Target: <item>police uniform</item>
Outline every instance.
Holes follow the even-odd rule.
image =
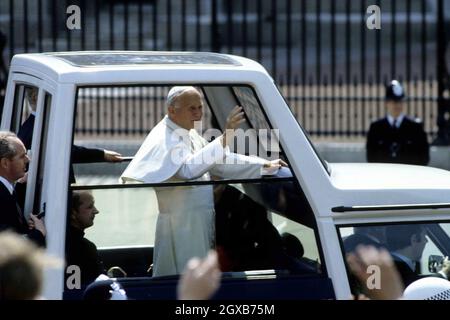
[[[402,114],[396,119],[389,115],[373,122],[370,127],[367,139],[366,149],[368,162],[399,163],[421,165],[427,165],[429,161],[429,145],[422,124],[419,120],[413,119]],[[386,100],[391,100],[399,102],[404,99],[404,90],[398,81],[394,80],[387,86],[386,95]]]

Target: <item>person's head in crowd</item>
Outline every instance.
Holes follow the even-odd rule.
[[[435,277],[426,277],[415,281],[408,286],[405,290],[403,294],[403,299],[408,300],[450,300],[450,282],[446,279]]]
[[[168,110],[168,116],[174,123],[183,128],[189,130],[194,128],[194,122],[202,120],[203,112],[203,103],[201,94],[195,87],[189,86],[178,86],[170,88],[167,98],[166,103]]]
[[[43,271],[44,267],[60,267],[61,263],[55,259],[47,257],[42,250],[37,247],[30,241],[14,233],[8,231],[0,232],[0,300],[28,300],[40,298],[43,282]]]
[[[27,169],[27,165],[29,161],[24,144],[22,142],[14,133],[6,131],[0,131],[0,175],[11,183],[14,183],[25,175]]]
[[[392,80],[386,87],[386,91],[385,100],[387,111],[393,118],[398,118],[404,111],[404,106],[405,94],[403,86],[396,80]]]
[[[91,191],[73,191],[72,196],[72,209],[70,215],[70,224],[71,226],[83,231],[87,228],[93,226],[95,217],[99,212],[95,206],[95,201]]]
[[[386,227],[386,233],[387,245],[389,249],[393,252],[395,252],[407,257],[413,261],[417,262],[420,261],[426,244],[428,241],[426,238],[426,230],[422,225],[394,225]]]
[[[219,267],[217,253],[211,250],[204,259],[194,257],[189,260],[177,285],[177,299],[182,300],[203,300],[210,299],[218,289],[220,284],[221,273]],[[126,292],[119,282],[105,275],[100,275],[96,280],[86,287],[83,296],[83,300],[128,300]]]

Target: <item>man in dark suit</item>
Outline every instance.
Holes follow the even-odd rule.
[[[0,201],[1,205],[0,220],[0,231],[10,229],[20,234],[24,234],[31,240],[42,246],[45,245],[45,241],[46,229],[43,221],[31,213],[28,224],[18,203],[15,188],[15,182],[25,175],[26,169],[29,159],[27,156],[25,147],[21,141],[14,133],[4,131],[0,133]]]
[[[89,163],[106,161],[107,162],[122,162],[122,157],[119,153],[112,151],[94,148],[89,148],[73,145],[72,148],[72,163]],[[31,149],[32,140],[35,120],[35,115],[37,103],[37,98],[38,92],[37,88],[27,88],[27,92],[26,97],[31,109],[30,115],[24,122],[19,129],[18,136],[24,144],[27,150]],[[75,178],[72,166],[70,167],[70,182],[74,184]]]
[[[84,191],[73,191],[71,199],[71,209],[68,218],[68,227],[66,237],[66,257],[67,265],[76,265],[80,267],[81,273],[81,283],[89,283],[93,281],[102,273],[107,273],[104,269],[103,263],[99,257],[96,245],[85,237],[85,229],[93,226],[95,217],[99,212],[95,206],[95,201],[91,193],[83,190]]]
[[[396,225],[386,226],[386,234],[387,244],[396,266],[401,276],[405,288],[410,284],[422,277],[420,268],[420,264],[423,252],[428,241],[426,237],[427,230],[421,225],[415,224],[409,225]],[[430,274],[432,276],[448,279],[450,270],[447,262],[439,273]]]
[[[417,120],[407,117],[404,113],[404,101],[405,95],[402,85],[396,80],[392,80],[386,89],[386,107],[388,112],[387,116],[372,123],[368,132],[366,148],[368,162],[399,163],[418,165],[427,165],[429,161],[429,145],[422,124]]]

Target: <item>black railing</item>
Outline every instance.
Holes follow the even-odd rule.
[[[15,54],[25,52],[67,51],[78,50],[169,50],[212,51],[242,55],[258,61],[265,66],[277,82],[298,119],[307,131],[314,136],[340,136],[357,137],[365,135],[371,121],[384,113],[383,95],[385,83],[394,78],[404,83],[408,96],[408,114],[422,118],[430,137],[438,133],[438,117],[440,137],[449,138],[447,90],[449,86],[445,57],[447,38],[445,31],[446,21],[450,7],[444,0],[361,0],[357,1],[311,0],[136,0],[132,1],[78,0],[69,1],[43,0],[0,0],[0,29],[7,37],[8,41],[4,56],[6,62]],[[112,114],[127,117],[127,122],[137,127],[127,129],[97,128],[99,104],[88,110],[79,110],[84,120],[79,127],[80,132],[99,134],[106,132],[119,134],[134,133],[145,134],[149,129],[142,118],[132,119],[139,113],[118,107],[119,101],[111,102],[111,107],[119,109]],[[81,30],[69,30],[65,24],[69,16],[66,12],[68,5],[77,5],[81,11]],[[378,5],[381,10],[381,29],[368,29],[366,22],[370,15],[365,11],[370,5]],[[146,110],[148,104],[130,97],[131,102],[139,104],[142,113],[154,118],[153,110]],[[113,118],[111,126],[123,120]]]

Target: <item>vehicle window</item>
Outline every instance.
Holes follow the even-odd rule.
[[[91,228],[86,229],[86,237],[92,241],[100,248],[116,247],[153,246],[154,244],[155,229],[158,211],[158,204],[154,188],[116,188],[112,189],[95,189],[91,191],[95,200],[95,205],[99,212],[95,217],[94,223]]]
[[[47,148],[46,149],[48,134],[48,127],[50,114],[50,110],[52,101],[52,97],[49,93],[45,93],[44,102],[43,115],[42,119],[43,119],[42,125],[41,134],[39,145],[39,158],[34,161],[38,161],[36,182],[35,187],[34,197],[33,212],[37,214],[45,211],[45,205],[42,200],[42,192],[44,177],[44,171],[45,163]]]
[[[50,113],[51,95],[42,91],[45,95],[43,100],[44,104],[41,108],[38,104],[39,88],[29,85],[18,85],[15,90],[14,105],[11,126],[11,130],[17,134],[24,144],[31,159],[38,162],[36,169],[38,173],[35,181],[29,169],[27,180],[35,183],[18,183],[16,188],[20,204],[24,207],[24,211],[38,213],[44,210],[41,206],[42,185],[44,173],[43,170],[46,147],[48,118]],[[36,127],[40,130],[40,134],[33,136]],[[42,111],[42,117],[37,115]],[[30,162],[30,168],[34,165]],[[32,150],[37,153],[33,155]],[[37,146],[35,150],[32,146]],[[37,121],[41,122],[38,125]]]
[[[30,85],[25,85],[21,84],[15,86],[14,102],[11,126],[10,130],[17,134],[24,123],[29,117],[32,112],[35,112],[37,100],[37,92],[38,88]],[[30,102],[30,98],[34,99],[34,104]],[[30,138],[29,147],[31,144],[31,140]]]
[[[285,243],[285,248],[289,251],[294,251],[298,252],[295,256],[300,256],[307,260],[311,263],[319,265],[320,263],[320,256],[315,240],[315,236],[314,229],[305,225],[292,220],[271,211],[271,220],[274,225],[282,237]],[[303,246],[303,254],[301,254],[302,250],[301,250]]]
[[[300,127],[312,148],[322,164],[325,169],[328,173],[330,176],[331,174],[331,170],[328,163],[320,153],[319,153],[311,139],[309,135],[304,128],[300,122],[298,122]],[[288,106],[292,113],[295,118],[298,119],[297,112],[293,106],[288,103],[288,102],[282,93],[279,87],[277,85],[277,88],[284,100],[287,106]]]
[[[246,114],[254,129],[263,129],[270,130],[270,126],[268,124],[256,98],[251,88],[243,86],[241,87],[233,87],[233,90],[239,101],[239,103],[243,108]]]
[[[183,271],[178,269],[166,271],[167,265],[171,265],[180,253],[191,252],[191,248],[203,246],[207,243],[218,251],[222,270],[226,272],[232,272],[256,270],[280,270],[288,274],[318,274],[323,273],[313,225],[308,225],[312,222],[300,212],[304,200],[296,194],[293,182],[285,179],[269,179],[257,182],[186,185],[159,184],[154,187],[127,185],[123,187],[119,185],[109,189],[96,188],[89,190],[73,188],[72,192],[83,193],[90,193],[95,201],[96,212],[93,216],[92,225],[86,224],[85,237],[97,246],[99,255],[103,261],[105,270],[118,266],[126,272],[128,276],[152,276],[152,263],[155,263],[155,244],[163,248],[157,262],[163,270],[154,275],[175,275]],[[198,197],[194,203],[186,202],[187,198],[197,192],[204,197]],[[172,228],[186,228],[188,232],[173,233]],[[205,203],[213,205],[208,212],[204,210]]]
[[[236,136],[230,151],[231,157],[247,156],[252,162],[245,167],[224,162],[207,168],[197,173],[177,167],[173,172],[170,166],[161,166],[164,162],[159,159],[153,163],[149,152],[137,153],[140,148],[147,148],[173,130],[173,124],[165,122],[162,131],[149,140],[148,133],[161,127],[167,113],[166,97],[171,94],[172,86],[145,86],[94,88],[78,88],[73,146],[113,150],[131,158],[121,163],[106,163],[103,159],[75,162],[72,148],[72,158],[75,175],[71,185],[72,195],[85,191],[86,204],[93,200],[96,204],[84,212],[91,212],[91,221],[83,226],[84,236],[97,247],[98,255],[103,262],[103,272],[115,267],[123,269],[128,277],[139,276],[167,276],[180,274],[190,257],[204,256],[211,247],[217,249],[222,270],[231,273],[256,270],[278,270],[288,275],[293,274],[317,275],[325,273],[317,240],[314,215],[299,185],[288,168],[270,171],[261,165],[274,158],[285,158],[280,147],[274,152],[269,152],[273,141],[278,140],[262,109],[254,90],[249,86],[195,85],[201,94],[203,108],[199,114],[198,100],[187,98],[189,109],[174,109],[180,126],[186,125],[180,112],[189,112],[189,121],[203,119],[194,127],[201,138],[192,139],[186,148],[194,154],[221,135],[230,112],[237,105],[242,105],[246,121],[241,127],[245,140],[242,150]],[[150,162],[139,167],[146,169],[142,177],[126,174],[132,158],[141,159],[143,154]],[[68,223],[73,223],[73,210],[68,210]],[[78,200],[71,201],[80,213]],[[259,136],[259,129],[264,129],[263,136]],[[258,147],[252,149],[253,141]]]
[[[450,223],[426,223],[392,224],[360,225],[354,226],[339,227],[339,233],[341,238],[342,250],[346,253],[354,251],[360,245],[370,245],[379,248],[384,248],[389,251],[404,282],[405,287],[412,282],[424,276],[439,276],[435,274],[441,270],[443,258],[449,255],[450,249]]]

